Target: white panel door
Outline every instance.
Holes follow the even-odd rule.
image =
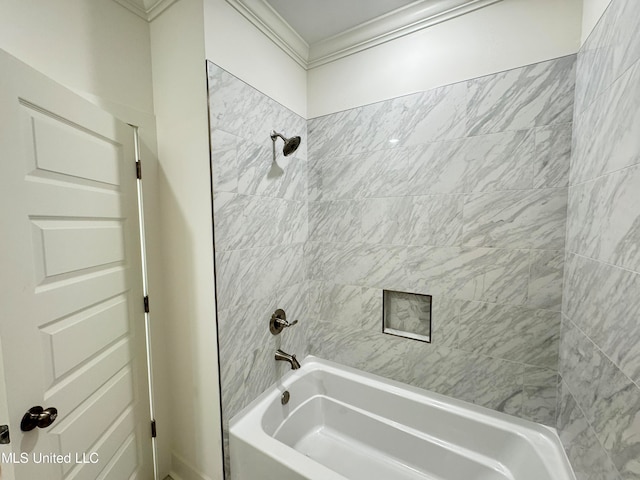
[[[10,424],[12,459],[16,480],[103,479],[120,480],[153,478],[142,281],[132,128],[57,84],[0,50],[0,338],[6,384],[7,418],[0,419],[0,424]],[[24,414],[33,406],[55,407],[59,417],[48,427],[22,432],[19,424]]]

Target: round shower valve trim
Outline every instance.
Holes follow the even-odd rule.
[[[286,312],[282,309],[277,309],[272,315],[269,324],[269,328],[270,332],[274,335],[280,334],[284,328],[293,326],[298,323],[298,319],[290,323],[286,319]]]

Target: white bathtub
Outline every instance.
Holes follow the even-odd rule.
[[[234,480],[346,480],[575,480],[557,435],[549,428],[490,410],[309,356],[304,360],[300,369],[291,372],[232,419],[230,425],[231,473]],[[280,397],[286,389],[291,393],[289,403],[282,406]]]

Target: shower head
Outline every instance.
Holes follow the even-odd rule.
[[[275,142],[278,136],[284,141],[283,152],[284,156],[288,156],[296,151],[301,141],[301,136],[296,136],[289,138],[284,137],[282,134],[272,131],[270,136],[274,144],[274,152],[275,150]]]

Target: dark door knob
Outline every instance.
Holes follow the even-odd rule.
[[[0,444],[9,444],[10,442],[9,426],[7,425],[0,425]]]
[[[40,406],[34,406],[23,416],[20,427],[22,431],[30,431],[36,428],[46,428],[52,424],[56,419],[58,414],[57,409],[52,407],[45,409]]]

